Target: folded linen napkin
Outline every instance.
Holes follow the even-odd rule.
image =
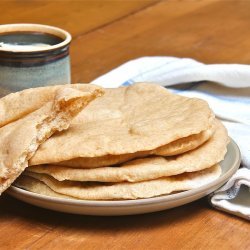
[[[215,192],[210,197],[211,204],[216,208],[242,217],[250,220],[250,123],[250,66],[246,65],[232,64],[217,64],[207,65],[192,59],[171,57],[142,57],[128,62],[97,78],[92,83],[105,87],[113,87],[126,86],[138,82],[153,82],[166,87],[172,92],[191,97],[198,97],[206,100],[214,111],[217,117],[223,120],[225,125],[229,131],[229,135],[235,140],[241,150],[242,158],[242,167],[225,185]]]

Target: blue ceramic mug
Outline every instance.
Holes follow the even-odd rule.
[[[0,25],[0,95],[2,96],[8,93],[18,91],[27,88],[42,86],[64,84],[70,83],[70,68],[69,47],[71,40],[71,35],[67,32],[61,29],[51,26],[36,24],[8,24],[4,25]]]

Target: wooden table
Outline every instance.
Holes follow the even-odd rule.
[[[215,1],[211,0],[203,1],[151,1],[136,0],[126,1],[98,1],[0,1],[0,23],[31,22],[58,26],[67,30],[73,34],[73,40],[71,49],[73,82],[88,82],[124,62],[133,58],[149,55],[168,55],[182,57],[191,57],[207,63],[250,63],[250,1]],[[246,221],[215,210],[210,206],[205,198],[190,204],[170,210],[151,214],[125,217],[95,217],[70,215],[49,211],[20,202],[4,194],[0,199],[0,249],[141,249],[250,249],[250,226]]]

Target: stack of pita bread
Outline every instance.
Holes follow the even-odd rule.
[[[138,83],[131,86],[112,89],[105,89],[104,95],[94,100],[73,119],[68,129],[54,134],[41,145],[29,161],[29,166],[16,182],[17,186],[36,193],[57,197],[88,200],[115,200],[148,198],[196,188],[206,184],[218,178],[222,172],[219,163],[225,156],[229,139],[225,128],[220,121],[216,120],[214,115],[206,102],[200,99],[183,97],[171,93],[164,88],[155,84]]]

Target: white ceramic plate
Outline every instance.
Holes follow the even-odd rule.
[[[222,174],[218,179],[210,183],[199,188],[188,191],[152,198],[135,200],[113,201],[95,201],[79,200],[59,198],[55,198],[34,193],[12,186],[8,189],[8,193],[12,196],[20,200],[31,204],[37,206],[57,211],[76,214],[90,215],[109,216],[140,214],[159,211],[179,206],[199,199],[213,192],[225,183],[237,170],[240,164],[240,152],[238,147],[232,139],[228,147],[228,151],[224,159],[220,164],[222,168]]]

